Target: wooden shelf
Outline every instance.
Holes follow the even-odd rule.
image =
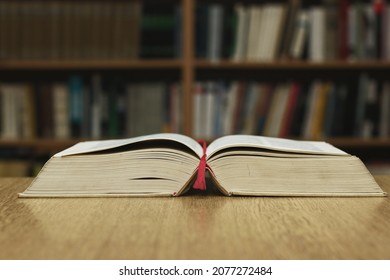
[[[370,148],[390,148],[390,139],[372,138],[373,139],[352,138],[331,138],[323,140],[337,147],[342,148],[348,147],[349,148],[357,148],[361,149]]]
[[[75,60],[6,60],[0,61],[0,70],[48,70],[87,69],[97,69],[101,70],[108,69],[180,69],[182,66],[182,60],[178,59],[169,59],[149,60],[144,60]]]
[[[312,70],[330,69],[328,70],[337,69],[348,69],[352,70],[357,69],[371,70],[378,69],[390,69],[390,61],[358,61],[354,62],[342,61],[311,62],[305,61],[284,61],[262,62],[236,62],[227,60],[223,60],[215,62],[211,62],[207,60],[196,60],[195,63],[195,67],[199,69],[282,69]]]
[[[52,152],[60,151],[65,149],[83,140],[79,139],[66,139],[62,140],[56,139],[30,139],[20,140],[4,139],[0,139],[0,148],[6,148],[29,149],[47,152],[46,151]]]
[[[56,70],[79,69],[169,69],[179,69],[183,67],[183,61],[179,59],[157,59],[150,60],[147,59],[143,60],[55,60],[6,60],[0,61],[0,70]],[[355,62],[337,61],[316,62],[298,61],[253,62],[237,62],[226,60],[214,62],[206,60],[195,60],[193,66],[195,69],[297,69],[308,70],[312,69],[316,70],[325,69],[365,69],[369,70],[376,69],[390,69],[390,61],[359,61]]]

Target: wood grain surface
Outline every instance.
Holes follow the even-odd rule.
[[[28,178],[2,178],[0,184],[0,259],[390,259],[390,201],[388,197],[350,198],[228,197],[217,195],[195,195],[172,198],[100,198],[22,199],[17,197],[17,193],[22,192],[32,180]],[[385,191],[390,193],[390,175],[375,178]]]

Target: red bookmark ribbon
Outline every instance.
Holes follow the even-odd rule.
[[[194,181],[193,189],[202,190],[206,190],[206,183],[205,176],[207,164],[206,156],[206,152],[207,146],[205,141],[201,140],[199,140],[198,143],[202,145],[203,149],[203,154],[201,158],[199,163],[197,177],[195,183]]]

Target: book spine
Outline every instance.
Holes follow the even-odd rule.
[[[52,86],[53,101],[54,117],[53,115],[54,129],[54,137],[60,139],[67,139],[71,137],[69,119],[69,93],[68,88],[66,84],[56,84]]]
[[[311,25],[310,30],[309,53],[309,59],[313,61],[325,61],[325,48],[324,50],[325,42],[325,11],[323,7],[317,7],[312,7],[311,12],[310,10],[311,15],[310,19],[312,24]]]
[[[72,137],[81,137],[82,132],[83,112],[83,83],[81,77],[77,76],[72,76],[69,81],[70,99],[70,115],[71,133]]]
[[[301,0],[290,0],[292,1],[288,1],[288,6],[286,14],[286,19],[284,23],[281,39],[279,54],[279,58],[284,59],[290,58],[289,57],[289,50],[290,50],[293,39],[293,37],[295,26],[297,20],[298,14],[301,8]]]
[[[238,20],[236,28],[236,32],[234,42],[235,46],[234,47],[234,53],[232,59],[235,61],[240,61],[244,60],[246,56],[247,44],[248,44],[249,24],[250,19],[249,14],[249,8],[244,7],[242,4],[237,4],[235,7],[235,12]]]
[[[385,82],[382,88],[382,92],[380,98],[380,110],[379,133],[379,137],[385,139],[390,136],[390,84],[389,82]]]
[[[340,0],[339,9],[339,57],[342,61],[347,59],[349,54],[348,45],[348,22],[349,22],[348,18],[349,0]]]
[[[208,24],[209,22],[208,31],[208,35],[207,42],[208,42],[207,49],[207,58],[211,61],[217,61],[221,59],[222,51],[223,32],[224,16],[224,10],[222,5],[218,4],[211,4],[208,9]]]
[[[289,56],[294,59],[299,59],[303,57],[304,48],[307,41],[308,36],[309,32],[309,15],[307,11],[303,10],[298,13],[297,19],[294,25],[294,29],[293,33],[294,33],[289,51]]]
[[[300,92],[300,86],[297,82],[293,82],[290,87],[288,95],[287,107],[285,112],[283,116],[280,132],[279,137],[288,137],[290,134],[290,129],[292,124],[293,118],[293,114],[296,109],[297,104]]]
[[[7,3],[3,1],[0,1],[0,59],[4,59],[8,57],[8,34],[9,28],[7,28],[9,21],[9,16]]]
[[[102,120],[102,106],[103,92],[101,75],[97,74],[92,75],[91,94],[91,100],[92,98],[91,105],[91,137],[95,139],[101,138],[102,136],[102,126],[101,128]]]
[[[383,28],[382,24],[383,18],[384,20],[385,5],[384,1],[380,0],[376,0],[375,2],[374,0],[374,7],[373,7],[375,14],[375,34],[376,58],[380,59],[382,56],[383,51],[382,47],[382,43],[381,40],[383,35],[382,28]]]

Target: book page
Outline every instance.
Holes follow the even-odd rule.
[[[180,143],[186,146],[196,153],[200,157],[202,156],[203,152],[201,145],[191,138],[183,135],[178,134],[166,133],[159,134],[154,134],[150,135],[131,138],[123,139],[109,140],[95,141],[91,141],[81,142],[69,148],[54,155],[54,157],[60,157],[73,155],[87,153],[102,151],[111,149],[116,148],[127,145],[146,141],[167,140]]]
[[[230,136],[225,136],[217,139],[210,144],[207,149],[207,158],[209,158],[215,153],[224,149],[231,148],[249,147],[295,153],[303,153],[325,155],[348,155],[347,153],[325,142],[317,141],[303,141],[261,136],[243,135],[232,135]]]

